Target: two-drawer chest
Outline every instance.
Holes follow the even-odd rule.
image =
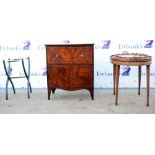
[[[56,88],[58,88],[73,91],[71,90],[87,89],[90,93],[90,94],[93,100],[94,98],[94,44],[49,44],[44,46],[46,46],[46,52],[47,72],[47,79],[48,95],[48,99],[50,99],[50,94],[55,92]]]

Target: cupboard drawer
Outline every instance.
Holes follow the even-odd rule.
[[[56,47],[48,46],[47,49],[47,60],[49,64],[62,63],[71,63],[88,64],[92,64],[93,62],[93,47],[89,46],[91,47],[65,47],[67,46],[63,47]]]

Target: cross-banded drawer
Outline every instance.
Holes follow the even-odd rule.
[[[86,64],[84,63],[88,64],[92,64],[93,62],[93,46],[86,46],[88,47],[83,46],[79,47],[80,46],[76,47],[60,46],[59,47],[53,46],[47,46],[47,60],[49,64],[64,63],[73,63]]]

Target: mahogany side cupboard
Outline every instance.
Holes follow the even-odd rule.
[[[47,72],[47,79],[48,95],[48,99],[50,99],[50,94],[55,92],[56,88],[72,91],[72,90],[87,89],[90,93],[92,100],[94,99],[94,44],[46,44],[46,52]]]

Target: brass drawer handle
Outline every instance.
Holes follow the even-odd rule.
[[[54,57],[54,58],[58,59],[56,58],[59,58],[60,55],[59,54],[55,54]]]
[[[82,53],[81,52],[80,57],[83,57],[85,55]]]

